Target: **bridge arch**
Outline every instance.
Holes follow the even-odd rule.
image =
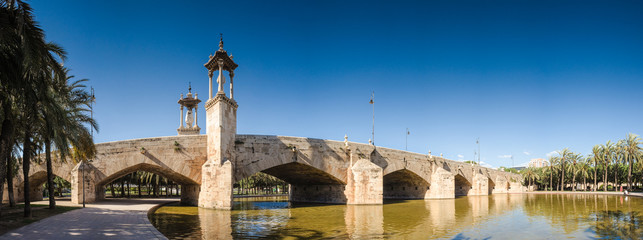
[[[496,185],[492,178],[489,176],[487,176],[488,182],[488,194],[491,195],[494,191],[496,187]]]
[[[43,184],[47,182],[47,172],[44,170],[38,170],[30,174],[29,179],[29,187],[30,191],[29,193],[29,197],[31,201],[39,201],[43,199]],[[14,184],[14,196],[17,201],[24,201],[24,180]],[[71,182],[68,174],[60,174],[60,172],[54,170],[53,175],[61,178],[68,182]]]
[[[454,178],[455,188],[455,196],[467,196],[472,188],[472,186],[471,182],[466,179],[462,174],[458,173],[459,174],[456,174]]]
[[[430,188],[430,183],[425,179],[413,171],[408,169],[401,169],[390,173],[383,176],[383,195],[384,199],[424,199],[429,196]]]

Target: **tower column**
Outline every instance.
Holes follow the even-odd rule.
[[[225,79],[223,73],[223,60],[218,60],[220,61],[217,61],[219,68],[219,75],[217,80],[218,84],[218,93],[216,94],[223,93],[223,87]]]
[[[213,95],[212,92],[213,94],[212,87],[213,83],[212,81],[213,75],[213,71],[209,71],[208,76],[209,74],[209,98],[207,99],[212,99]]]
[[[183,128],[184,125],[183,122],[184,107],[182,105],[180,108],[180,125],[179,129]]]
[[[233,83],[234,71],[230,71],[229,75],[230,77],[230,99],[234,99],[233,94]]]
[[[197,108],[195,108],[194,111],[195,112],[194,119],[195,124],[194,125],[196,129],[198,127],[198,123],[197,120],[198,122],[197,112]]]

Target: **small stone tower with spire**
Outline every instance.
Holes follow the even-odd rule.
[[[200,132],[200,128],[198,125],[197,114],[198,104],[202,101],[198,99],[196,92],[193,98],[191,91],[191,83],[186,97],[184,98],[182,93],[180,98],[178,102],[180,105],[180,125],[178,129],[177,128],[178,135],[198,135]],[[184,108],[188,109],[187,112],[184,116]],[[185,124],[183,123],[185,118]]]
[[[222,37],[219,43],[219,48],[212,57],[210,56],[208,62],[203,65],[208,69],[209,83],[209,99],[205,102],[206,116],[207,148],[207,160],[202,167],[202,181],[198,204],[200,207],[220,209],[231,209],[232,205],[232,193],[234,180],[234,172],[232,163],[235,158],[234,144],[236,137],[236,115],[238,106],[233,97],[233,83],[234,71],[238,66],[223,48],[223,42]],[[224,86],[226,79],[224,75],[224,71],[229,72],[230,82],[229,98],[224,91]],[[213,76],[218,70],[217,85],[218,83],[216,94],[213,96]]]

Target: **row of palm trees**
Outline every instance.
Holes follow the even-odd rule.
[[[251,176],[241,180],[234,184],[234,193],[237,195],[247,195],[280,194],[284,194],[288,192],[288,184],[282,180],[271,175],[259,172]]]
[[[643,151],[641,138],[639,136],[629,133],[625,139],[620,140],[615,143],[608,141],[604,144],[595,145],[592,149],[591,154],[584,156],[581,154],[573,152],[566,148],[560,151],[557,151],[557,155],[549,158],[549,165],[544,167],[538,168],[530,167],[525,169],[521,172],[528,186],[536,186],[540,189],[557,190],[561,191],[570,188],[575,192],[580,184],[582,190],[599,190],[608,191],[608,185],[612,185],[614,191],[619,191],[621,186],[627,182],[626,189],[631,192],[634,188],[640,189],[643,182]]]
[[[49,192],[54,192],[52,165],[52,157],[63,159],[70,157],[78,162],[92,157],[95,151],[90,128],[97,129],[97,124],[89,115],[90,102],[94,99],[85,89],[84,82],[88,80],[74,80],[67,69],[62,65],[67,55],[63,48],[54,43],[46,41],[44,32],[35,20],[30,5],[20,0],[0,0],[0,63],[0,146],[0,197],[3,193],[3,185],[7,176],[14,176],[9,165],[15,156],[22,165],[24,180],[25,217],[31,217],[29,181],[30,164],[39,153],[44,152],[47,169],[47,179]],[[55,199],[50,197],[50,208],[55,208]]]
[[[166,197],[180,195],[180,189],[179,184],[176,183],[163,176],[153,173],[144,171],[136,171],[119,178],[108,184],[106,189],[111,195],[111,197],[131,198],[133,191],[139,198],[143,197],[143,192],[146,192],[145,197],[160,197],[164,194]],[[166,193],[162,193],[164,189]]]

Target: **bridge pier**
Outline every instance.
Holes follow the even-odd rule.
[[[77,204],[83,204],[83,188],[84,190],[84,203],[92,203],[96,201],[104,198],[104,191],[99,191],[99,190],[96,184],[97,182],[97,170],[91,163],[87,163],[81,162],[76,165],[72,170],[71,175],[71,202]],[[84,182],[84,188],[83,185],[83,180]]]
[[[436,167],[431,176],[430,188],[429,195],[427,199],[434,199],[455,198],[455,179],[453,174],[441,167]]]
[[[503,177],[501,176],[497,176],[495,181],[495,185],[493,191],[492,189],[492,194],[504,193],[508,193],[509,188],[509,184],[507,180]]]
[[[347,170],[347,182],[345,194],[347,204],[383,204],[383,169],[366,159],[360,159]]]
[[[200,187],[200,191],[198,201],[198,206],[205,208],[222,209],[229,210],[232,208],[233,198],[233,171],[231,162],[227,160],[224,164],[219,164],[213,161],[209,160],[202,166],[202,183]]]
[[[202,166],[202,183],[200,189],[198,204],[199,207],[219,209],[224,209],[228,210],[232,208],[233,200],[234,171],[232,163],[236,157],[234,147],[236,136],[236,117],[237,103],[226,97],[225,93],[219,91],[215,98],[210,99],[206,102],[207,148],[207,160]]]
[[[488,191],[489,184],[488,177],[482,174],[476,173],[473,177],[473,181],[471,190],[470,190],[468,195],[471,196],[485,195],[489,195],[489,189]]]

